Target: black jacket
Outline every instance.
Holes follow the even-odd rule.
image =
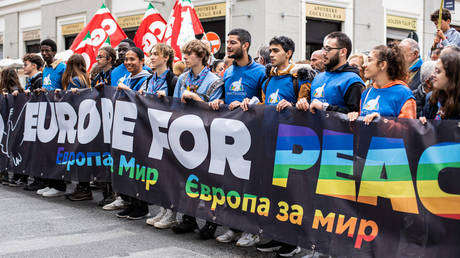
[[[42,82],[43,74],[40,72],[33,77],[29,79],[27,79],[26,87],[25,88],[32,91],[36,89],[38,89],[42,87]]]
[[[424,92],[424,88],[423,85],[420,85],[417,89],[413,90],[413,94],[415,98],[417,110],[417,117],[419,117],[423,115],[423,110],[426,105],[427,105],[427,101],[426,96],[428,95]]]

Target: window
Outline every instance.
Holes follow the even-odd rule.
[[[39,53],[40,51],[40,40],[34,40],[30,41],[26,41],[25,43],[26,49],[26,53]]]

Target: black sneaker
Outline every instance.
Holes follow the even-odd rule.
[[[143,219],[149,216],[150,216],[148,209],[147,210],[143,209],[142,209],[136,208],[138,209],[133,209],[131,213],[127,216],[127,219],[132,220],[138,220]]]
[[[89,200],[93,200],[92,192],[89,189],[77,188],[74,193],[66,197],[71,201],[80,201]]]
[[[258,245],[256,249],[261,252],[272,252],[277,251],[281,249],[283,245],[282,243],[274,240],[273,240],[269,242],[264,244]]]
[[[117,217],[122,218],[127,218],[129,215],[134,209],[134,207],[132,206],[127,206],[129,207],[124,210],[116,214]]]
[[[12,187],[23,187],[27,184],[25,182],[20,179],[16,180],[13,180],[13,179],[9,181],[9,186]]]
[[[1,181],[2,185],[9,185],[10,182],[9,179],[8,175],[2,175]]]
[[[47,186],[44,182],[40,181],[34,181],[34,182],[30,184],[25,186],[24,189],[24,190],[29,191],[37,191],[37,190],[45,188]]]
[[[201,228],[199,232],[201,239],[206,240],[213,238],[216,231],[218,225],[214,223],[209,222],[205,222],[207,223]]]
[[[187,233],[194,232],[194,230],[198,228],[196,221],[183,220],[181,223],[177,224],[171,228],[174,233],[178,234],[182,234]]]
[[[115,196],[113,195],[106,197],[100,201],[99,200],[98,205],[102,207],[115,201]]]
[[[283,246],[276,252],[278,256],[285,257],[291,257],[295,255],[301,251],[301,248],[297,246],[287,245],[289,244],[283,244]]]

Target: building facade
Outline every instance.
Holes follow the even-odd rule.
[[[213,44],[215,55],[220,58],[225,55],[225,42],[226,34],[230,29],[241,27],[251,32],[253,39],[250,51],[253,56],[259,47],[267,43],[275,35],[285,35],[290,37],[296,42],[296,51],[294,58],[298,60],[308,58],[313,51],[321,48],[324,36],[333,31],[342,31],[348,34],[354,43],[354,52],[368,51],[374,46],[405,38],[411,33],[417,35],[424,57],[428,54],[434,38],[435,27],[428,17],[434,10],[439,8],[440,0],[408,0],[404,1],[394,0],[193,0],[196,10],[206,32],[211,32],[209,35]],[[105,3],[129,37],[133,38],[149,2],[153,3],[167,21],[174,4],[174,0],[16,0],[0,0],[0,58],[19,58],[28,52],[38,52],[40,39],[51,38],[57,42],[59,52],[69,48],[76,36],[100,6]],[[452,25],[460,25],[460,12],[453,17]],[[456,4],[460,8],[460,0]]]

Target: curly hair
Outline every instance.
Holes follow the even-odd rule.
[[[210,52],[208,48],[204,43],[199,40],[192,40],[187,43],[181,48],[181,52],[184,54],[188,54],[189,55],[193,53],[195,53],[197,57],[202,58],[202,64],[207,67],[208,60],[210,56]]]
[[[406,66],[406,62],[404,58],[403,52],[399,46],[395,45],[391,48],[384,45],[380,45],[371,50],[375,52],[377,59],[379,63],[386,61],[387,63],[387,74],[391,80],[396,80],[407,81],[408,77],[408,69]]]
[[[441,109],[444,113],[444,117],[442,118],[451,117],[460,114],[460,53],[453,51],[442,53],[439,60],[440,60],[444,68],[446,76],[448,79],[448,85],[443,89],[434,89],[429,102],[433,105],[437,105],[438,101],[442,100],[443,102]]]
[[[167,66],[169,70],[172,70],[173,68],[173,63],[175,56],[175,52],[173,48],[168,45],[161,43],[154,45],[150,52],[151,55],[154,52],[152,51],[157,51],[162,57],[166,57],[168,58],[167,62]]]

